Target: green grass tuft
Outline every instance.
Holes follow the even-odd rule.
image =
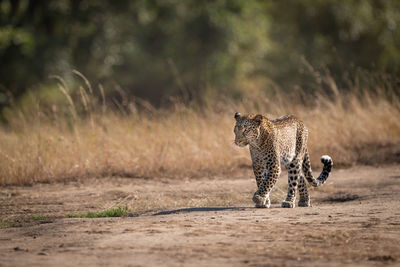
[[[49,219],[45,216],[43,215],[32,215],[32,219],[35,221],[41,221]]]
[[[80,213],[72,214],[68,214],[67,217],[70,218],[93,218],[112,217],[121,217],[127,215],[129,211],[127,206],[123,207],[120,207],[99,212],[88,212],[85,214],[78,214]]]

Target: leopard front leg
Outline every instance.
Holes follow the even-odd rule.
[[[284,208],[295,208],[296,190],[298,185],[301,168],[301,165],[298,160],[295,160],[290,163],[288,170],[288,193],[285,201],[283,201],[282,206]]]
[[[269,195],[273,187],[276,183],[280,173],[280,167],[277,163],[277,165],[269,169],[266,169],[260,183],[259,184],[258,190],[255,192],[252,200],[255,202],[257,208],[269,208],[270,206],[270,200]]]
[[[267,176],[267,172],[266,165],[263,161],[259,159],[255,159],[255,157],[253,157],[253,170],[255,177],[256,181],[257,189],[260,187],[261,183],[266,176]],[[254,201],[257,208],[265,208],[270,206],[270,204],[266,197],[257,196],[254,193],[253,200]]]

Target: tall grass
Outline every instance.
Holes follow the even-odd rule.
[[[309,148],[314,166],[319,166],[319,157],[323,154],[331,155],[336,165],[347,165],[359,162],[361,151],[375,152],[361,149],[365,148],[398,144],[400,140],[400,105],[397,99],[390,99],[380,90],[373,94],[354,92],[347,94],[340,94],[333,83],[331,93],[308,97],[301,91],[288,95],[278,93],[271,97],[259,97],[237,101],[222,97],[206,102],[203,106],[187,105],[177,102],[170,108],[156,109],[145,101],[136,99],[131,101],[125,97],[123,91],[119,88],[122,101],[112,100],[113,108],[107,105],[102,87],[92,88],[89,82],[82,76],[84,80],[83,86],[73,93],[59,76],[59,89],[65,97],[65,105],[51,106],[42,106],[38,100],[28,109],[14,107],[8,111],[8,124],[0,127],[0,184],[25,184],[91,176],[168,177],[196,177],[220,174],[228,175],[242,167],[250,165],[248,149],[236,147],[233,143],[234,111],[245,113],[255,112],[264,114],[271,118],[290,113],[304,120],[309,129]],[[95,89],[99,91],[100,99],[95,97]]]

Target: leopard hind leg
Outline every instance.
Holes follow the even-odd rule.
[[[298,161],[294,160],[289,164],[288,171],[288,193],[286,198],[284,202],[283,200],[282,207],[285,208],[295,208],[296,192],[299,182],[299,178],[301,170],[301,165]]]
[[[311,207],[310,199],[310,195],[308,191],[307,183],[306,182],[303,174],[301,173],[299,180],[298,189],[300,197],[298,204],[299,207]]]

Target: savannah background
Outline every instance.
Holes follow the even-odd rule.
[[[4,265],[68,265],[64,258],[73,258],[70,264],[171,265],[322,265],[356,265],[399,264],[399,245],[400,169],[400,2],[387,0],[339,1],[234,1],[149,1],[68,1],[0,0],[0,254]],[[334,160],[334,170],[326,185],[311,192],[313,208],[278,209],[285,195],[285,172],[272,194],[273,210],[254,209],[251,200],[255,187],[248,150],[233,146],[233,114],[237,111],[244,113],[260,113],[272,118],[291,113],[304,120],[310,131],[309,149],[316,176],[320,170],[319,156],[328,153]]]

